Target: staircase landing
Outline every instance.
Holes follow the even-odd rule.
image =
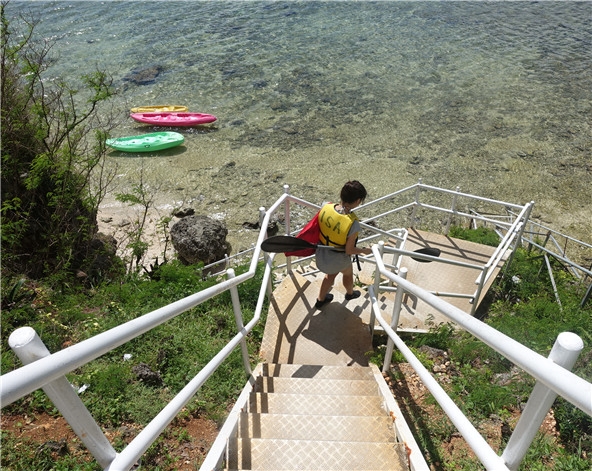
[[[270,363],[288,363],[306,365],[368,366],[366,353],[372,350],[372,341],[369,327],[360,316],[351,311],[357,304],[357,300],[346,302],[343,294],[333,288],[334,300],[319,310],[314,307],[320,284],[320,279],[309,279],[295,272],[288,274],[272,294],[260,354],[263,361]]]

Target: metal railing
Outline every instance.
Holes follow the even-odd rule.
[[[529,219],[534,203],[530,202],[523,206],[461,192],[458,187],[453,191],[423,184],[420,182],[359,206],[355,212],[364,216],[361,223],[365,236],[360,239],[360,243],[371,242],[376,238],[383,237],[395,243],[395,247],[389,247],[389,251],[395,255],[392,266],[398,266],[400,257],[404,255],[428,261],[458,266],[476,270],[475,283],[476,289],[469,293],[455,293],[437,292],[438,296],[444,297],[467,298],[471,305],[471,316],[475,312],[484,287],[505,257],[511,258],[515,250],[520,244],[525,226]],[[401,227],[413,227],[420,222],[428,227],[438,223],[447,235],[453,223],[457,224],[463,219],[469,224],[475,224],[478,220],[482,225],[493,224],[504,231],[500,234],[501,242],[485,264],[480,265],[414,253],[400,248],[405,237],[398,234],[408,232]],[[499,213],[485,216],[469,208],[479,205],[491,211],[497,209]],[[290,229],[290,208],[286,208],[285,220],[286,234],[290,235],[298,232]],[[319,210],[320,206],[292,197],[291,201]],[[290,269],[293,263],[290,256],[284,265],[277,267]],[[424,213],[431,213],[431,217],[422,222]],[[448,198],[448,206],[443,205],[442,198]],[[441,214],[447,215],[444,222],[439,219]],[[299,263],[313,257],[303,257]],[[380,229],[386,225],[389,229]]]
[[[551,282],[555,286],[553,270],[549,258],[553,258],[575,277],[583,282],[589,279],[589,284],[580,304],[582,308],[592,295],[592,245],[562,233],[529,218],[522,233],[521,244],[528,252],[537,251],[541,253],[543,268],[547,269]],[[491,215],[485,217],[474,210],[470,212],[479,218],[470,220],[470,227],[476,228],[481,224],[486,227],[491,226],[502,238],[506,232],[507,221],[518,216],[511,208],[507,208],[507,215]],[[555,288],[557,302],[561,307],[561,301]],[[588,266],[583,264],[588,261]]]
[[[382,260],[384,249],[381,243],[372,248],[377,265],[377,277],[384,276],[397,285],[397,293],[392,321],[389,325],[382,316],[376,286],[369,287],[373,316],[380,324],[389,338],[385,355],[384,372],[388,370],[394,346],[401,352],[485,467],[489,470],[516,470],[524,457],[534,437],[557,395],[561,396],[592,417],[592,384],[570,372],[583,346],[583,342],[577,335],[567,332],[560,334],[549,357],[545,358],[509,337],[421,288],[407,281],[404,276],[396,275],[386,268]],[[470,333],[535,378],[537,382],[525,409],[501,457],[495,452],[425,367],[405,344],[396,331],[403,293],[410,293],[419,298],[444,315],[459,327]]]
[[[272,215],[282,208],[285,213],[286,233],[290,233],[290,204],[294,203],[313,209],[319,206],[288,194],[289,186],[284,186],[284,194],[267,210],[260,208],[260,233],[252,253],[248,271],[238,276],[228,267],[226,271],[227,279],[213,286],[57,352],[51,355],[32,328],[25,327],[15,330],[8,342],[25,366],[0,376],[0,400],[3,407],[40,388],[44,390],[100,465],[106,470],[121,471],[133,468],[142,455],[214,372],[236,348],[241,348],[247,376],[252,380],[251,369],[245,342],[246,337],[260,319],[266,296],[272,289],[273,256],[262,255],[260,246],[265,237]],[[115,451],[67,380],[65,375],[192,308],[228,291],[230,292],[238,332],[227,344],[119,454]],[[498,255],[520,239],[524,222],[528,217],[530,206],[515,205],[424,185],[420,183],[360,206],[359,213],[375,211],[363,220],[362,227],[371,234],[365,235],[362,241],[371,241],[378,237],[401,239],[391,222],[410,217],[413,226],[421,217],[421,212],[428,209],[448,214],[447,229],[456,218],[465,217],[476,218],[468,210],[461,208],[462,201],[467,200],[495,206],[511,207],[519,212],[517,216],[502,224],[507,233]],[[253,318],[247,325],[243,325],[237,286],[253,277],[262,256],[265,264],[263,279]],[[413,286],[405,285],[405,280],[387,270],[382,260],[377,258],[382,273],[393,282],[410,292],[417,290],[432,303],[435,298],[442,309],[452,309],[451,318],[458,315],[457,310],[438,298]],[[546,374],[542,375],[537,376],[548,387],[570,400],[570,395],[564,395],[564,388]],[[451,196],[451,204],[447,207],[437,206],[425,197],[425,193]],[[545,358],[544,367],[550,372],[558,372],[559,366],[549,367]],[[540,361],[541,356],[524,361],[527,366]],[[393,209],[393,202],[399,198],[408,199]],[[507,357],[519,365],[524,362],[513,355]],[[397,335],[384,324],[385,329],[395,340]],[[585,388],[583,393],[589,392],[590,384],[582,381]],[[381,314],[376,311],[376,318],[383,325]],[[581,393],[573,403],[581,404]],[[496,221],[488,217],[479,217],[484,221]],[[473,318],[462,313],[466,321]],[[386,211],[382,207],[385,203],[390,206]],[[379,222],[388,229],[377,227]]]
[[[38,389],[43,389],[97,461],[105,470],[116,471],[128,470],[135,466],[142,455],[236,347],[241,347],[247,376],[252,374],[245,342],[246,337],[260,319],[266,295],[270,290],[273,257],[267,257],[261,288],[253,318],[247,325],[243,325],[237,286],[254,276],[256,271],[260,253],[260,244],[264,238],[270,215],[287,200],[288,195],[282,195],[263,219],[261,232],[248,271],[236,277],[232,269],[227,270],[228,279],[206,289],[55,353],[50,353],[32,328],[24,327],[12,332],[8,342],[25,366],[0,376],[0,401],[3,407]],[[119,454],[115,451],[65,377],[70,372],[194,307],[199,305],[227,291],[230,291],[238,332],[208,363]]]

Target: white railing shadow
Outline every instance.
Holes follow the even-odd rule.
[[[555,398],[559,395],[592,417],[592,384],[570,371],[583,347],[583,342],[577,335],[567,332],[560,334],[548,359],[466,313],[388,270],[382,261],[382,247],[377,243],[372,249],[377,263],[377,276],[385,277],[398,286],[395,311],[399,311],[403,292],[408,292],[421,299],[444,315],[459,327],[470,333],[535,378],[537,382],[525,409],[501,457],[494,451],[430,373],[406,345],[396,332],[398,316],[396,312],[390,325],[382,317],[378,295],[373,285],[369,290],[373,314],[389,338],[386,351],[383,371],[388,371],[394,345],[401,352],[485,467],[489,470],[517,469]]]

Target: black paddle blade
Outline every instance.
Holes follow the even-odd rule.
[[[414,251],[416,253],[435,257],[439,257],[441,253],[441,250],[437,248],[427,247],[419,249],[418,249]],[[426,263],[433,261],[431,260],[427,260],[419,258],[414,257],[412,256],[411,258],[419,262]]]
[[[276,253],[282,253],[307,249],[314,249],[316,245],[292,236],[275,236],[265,239],[260,246],[263,251]]]

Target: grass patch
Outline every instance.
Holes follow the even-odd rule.
[[[484,227],[480,227],[473,229],[466,228],[458,226],[451,226],[448,235],[453,238],[470,241],[481,244],[496,247],[500,244],[500,238],[494,230]]]

